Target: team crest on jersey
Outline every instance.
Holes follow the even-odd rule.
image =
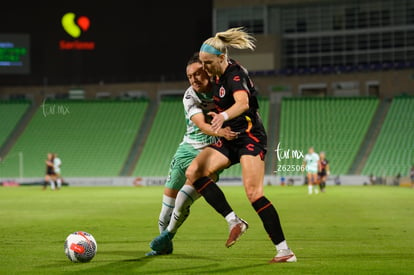
[[[236,82],[240,81],[240,76],[237,75],[233,77],[233,81],[238,81]]]
[[[220,98],[223,98],[225,95],[225,90],[223,86],[221,86],[219,90],[219,94]]]

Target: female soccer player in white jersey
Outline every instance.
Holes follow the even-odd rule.
[[[315,193],[318,193],[318,188],[317,183],[318,185],[317,177],[319,169],[319,155],[315,152],[313,147],[308,148],[308,152],[305,156],[303,162],[303,164],[305,168],[308,184],[308,193],[311,194],[315,191]]]
[[[62,162],[57,153],[54,153],[53,163],[55,175],[56,181],[56,189],[59,190],[62,186],[62,181],[61,168]]]

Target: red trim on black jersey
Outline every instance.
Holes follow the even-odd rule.
[[[256,142],[260,142],[261,141],[250,132],[247,132],[248,136]]]
[[[256,142],[260,142],[260,140],[251,133],[250,130],[251,130],[253,126],[253,122],[252,124],[250,117],[246,116],[245,117],[248,124],[246,131],[246,132],[251,139],[252,139]]]

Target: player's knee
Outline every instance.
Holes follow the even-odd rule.
[[[258,199],[263,196],[263,190],[261,187],[254,183],[245,182],[245,189],[246,195],[249,201],[252,202],[256,201]]]
[[[186,177],[190,182],[194,183],[193,182],[200,177],[200,168],[198,164],[196,163],[192,163],[187,169],[185,175],[186,173]]]
[[[263,193],[262,192],[258,192],[258,190],[253,190],[253,189],[249,191],[246,190],[246,194],[249,201],[250,202],[252,203],[256,201],[261,197],[263,196]]]

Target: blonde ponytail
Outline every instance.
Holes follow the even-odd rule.
[[[255,50],[255,43],[256,39],[251,35],[242,27],[238,27],[236,28],[231,28],[223,32],[218,32],[215,36],[208,39],[204,42],[200,50],[200,51],[204,51],[210,53],[218,55],[223,53],[227,55],[227,48],[230,47],[240,49],[246,49]]]

